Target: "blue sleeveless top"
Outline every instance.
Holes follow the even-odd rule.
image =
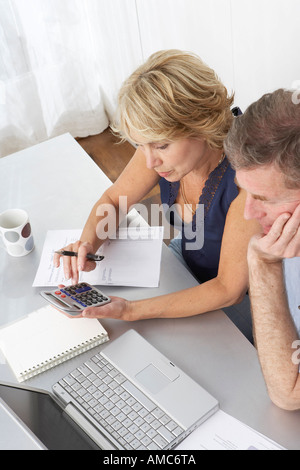
[[[185,261],[199,282],[204,282],[216,277],[218,272],[220,254],[222,239],[226,217],[230,204],[237,196],[239,192],[237,187],[234,181],[235,177],[235,172],[231,167],[226,157],[209,175],[199,199],[199,204],[191,222],[188,224],[178,218],[181,226],[176,225],[176,209],[172,208],[178,193],[180,185],[180,181],[171,183],[162,178],[159,183],[161,194],[161,199],[167,220],[178,229],[182,231],[182,254]]]

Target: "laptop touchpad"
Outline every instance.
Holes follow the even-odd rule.
[[[171,382],[169,378],[157,369],[153,364],[149,364],[147,367],[142,370],[135,376],[138,381],[147,389],[152,393],[157,393],[161,390],[167,385]]]

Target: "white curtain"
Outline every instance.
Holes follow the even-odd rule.
[[[68,131],[75,137],[81,137],[102,132],[108,125],[114,111],[117,92],[122,82],[141,61],[141,49],[139,45],[139,32],[137,26],[135,0],[0,0],[0,157]]]
[[[300,0],[67,0],[0,0],[0,156],[6,155],[65,132],[70,132],[75,138],[102,132],[107,126],[115,110],[117,93],[122,82],[134,69],[154,51],[167,48],[178,48],[195,52],[216,71],[230,92],[235,91],[235,103],[244,110],[253,101],[259,98],[262,94],[280,87],[289,88],[300,85]]]

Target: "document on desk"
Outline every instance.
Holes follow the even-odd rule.
[[[138,227],[119,228],[116,238],[106,240],[97,253],[104,256],[104,260],[97,262],[95,270],[88,272],[80,272],[79,281],[97,285],[128,286],[143,287],[159,287],[161,256],[163,237],[163,227],[159,226],[152,227],[148,226],[140,226]],[[78,240],[81,234],[82,230],[50,230],[47,233],[39,266],[33,283],[33,287],[44,286],[56,286],[60,284],[70,285],[71,281],[65,281],[62,262],[59,268],[55,268],[53,264],[53,259],[54,251],[66,246]]]
[[[284,448],[270,439],[221,410],[219,410],[199,427],[194,431],[183,441],[179,445],[175,450],[285,450]]]

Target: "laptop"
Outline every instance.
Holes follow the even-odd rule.
[[[53,394],[21,385],[0,384],[0,397],[10,412],[15,414],[28,434],[28,429],[36,436],[37,444],[47,449],[80,448],[115,450],[159,450],[175,448],[185,437],[219,409],[218,401],[149,343],[134,330],[129,330],[53,385]]]

